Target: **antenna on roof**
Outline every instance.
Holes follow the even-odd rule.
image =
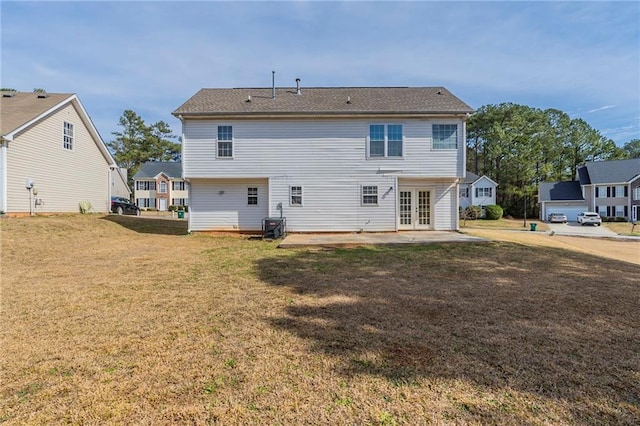
[[[275,99],[275,71],[272,71],[272,99]]]
[[[297,87],[296,93],[297,95],[301,95],[300,82],[301,81],[300,78],[297,78],[295,79]]]

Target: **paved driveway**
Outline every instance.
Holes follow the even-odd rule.
[[[578,236],[601,237],[615,237],[618,235],[604,226],[599,226],[587,225],[583,226],[576,222],[570,222],[565,224],[559,223],[548,223],[550,230],[556,235]]]

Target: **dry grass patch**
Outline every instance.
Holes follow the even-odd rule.
[[[232,236],[184,235],[184,222],[125,217],[70,216],[2,220],[2,339],[0,351],[0,420],[10,424],[181,424],[632,424],[640,421],[640,315],[636,304],[640,297],[637,266],[615,261],[606,262],[613,274],[594,273],[593,264],[603,264],[600,259],[556,249],[527,247],[512,243],[460,244],[324,251],[276,249],[276,244]]]
[[[549,230],[548,224],[536,219],[527,219],[525,224],[524,219],[508,219],[502,218],[497,220],[487,220],[483,219],[471,220],[460,220],[460,225],[462,229],[499,229],[522,230],[529,230],[531,223],[536,223],[536,231],[544,231]]]
[[[640,236],[640,224],[636,224],[635,228],[631,222],[603,222],[602,226],[604,226],[616,233],[620,235],[636,236]]]

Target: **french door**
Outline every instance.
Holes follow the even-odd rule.
[[[404,230],[418,230],[431,228],[431,190],[406,188],[399,191],[399,229]]]

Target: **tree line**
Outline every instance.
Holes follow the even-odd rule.
[[[577,118],[572,119],[566,113],[556,109],[543,110],[527,106],[510,103],[484,105],[468,119],[467,126],[467,170],[480,175],[486,175],[498,183],[497,203],[503,207],[505,214],[521,217],[525,214],[530,217],[538,216],[537,191],[539,182],[571,180],[575,177],[577,168],[586,161],[620,159],[640,156],[640,140],[634,139],[621,148],[587,124],[584,120]]]
[[[144,163],[148,161],[180,161],[181,144],[173,141],[176,137],[166,122],[160,121],[147,125],[142,117],[132,110],[125,110],[118,123],[122,130],[118,132],[111,132],[116,137],[107,144],[118,166],[128,169],[129,186],[133,187],[133,177]]]

